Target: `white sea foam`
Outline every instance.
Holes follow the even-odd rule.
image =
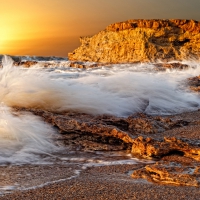
[[[95,114],[111,114],[119,116],[127,116],[136,112],[145,112],[149,114],[168,114],[197,109],[200,104],[200,100],[197,94],[190,92],[184,84],[186,77],[200,74],[200,69],[199,64],[196,64],[196,68],[190,68],[189,70],[181,71],[156,72],[148,69],[152,69],[152,65],[142,64],[144,65],[117,65],[111,68],[104,68],[92,70],[80,70],[60,69],[59,74],[56,68],[52,72],[36,69],[23,69],[12,66],[12,60],[7,57],[3,62],[3,68],[0,72],[0,98],[7,106],[33,107],[56,111],[70,110]]]
[[[55,133],[53,129],[48,125],[46,123],[42,122],[40,118],[32,115],[29,113],[25,113],[18,116],[14,113],[14,115],[7,106],[1,105],[0,110],[0,164],[7,163],[28,163],[38,160],[40,154],[48,154],[59,149],[53,144],[52,137]]]

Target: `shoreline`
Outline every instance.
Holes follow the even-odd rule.
[[[79,162],[75,164],[64,163],[49,165],[36,165],[37,170],[34,169],[34,165],[10,166],[6,169],[13,168],[17,174],[17,170],[21,171],[24,176],[24,180],[26,180],[25,172],[30,171],[27,173],[32,175],[29,180],[35,183],[40,182],[40,184],[35,184],[33,187],[27,187],[30,189],[20,190],[14,190],[9,194],[4,194],[0,199],[4,200],[9,199],[78,199],[141,199],[171,199],[173,194],[173,199],[198,199],[200,192],[200,188],[193,185],[187,186],[181,185],[181,179],[177,179],[176,182],[167,182],[171,175],[175,177],[180,171],[174,171],[178,167],[184,170],[180,173],[185,173],[184,169],[189,169],[188,173],[190,181],[193,178],[199,180],[199,174],[191,174],[191,169],[200,167],[200,163],[199,161],[174,151],[174,153],[164,155],[156,159],[158,161],[151,163],[125,164],[97,166],[88,165],[86,168],[85,166]],[[175,115],[169,117],[173,120],[183,120],[181,121],[191,123],[188,128],[188,124],[182,125],[163,133],[151,134],[155,138],[157,134],[160,134],[159,138],[161,138],[168,134],[176,134],[178,138],[181,134],[183,138],[187,136],[189,140],[194,141],[194,139],[198,141],[200,137],[198,130],[200,126],[199,120],[200,111],[194,111]],[[163,169],[165,174],[163,181],[158,179],[156,181],[156,176],[149,177],[145,175],[144,169],[147,169],[147,166],[153,168],[156,166]],[[51,174],[53,178],[49,183],[45,183],[46,177]],[[167,171],[167,175],[165,170],[170,169],[172,163],[175,163],[173,168],[173,172]],[[14,172],[10,169],[9,176],[14,177]],[[67,169],[73,169],[79,174],[74,174],[73,170],[71,172]],[[187,176],[185,176],[183,181],[188,181]],[[161,172],[153,171],[153,174],[159,173],[162,174]],[[132,176],[135,172],[137,176]],[[35,189],[35,185],[40,187]],[[186,131],[183,136],[183,131]]]
[[[37,107],[33,108],[27,104],[26,108],[12,106],[12,111],[15,116],[22,116],[29,113],[39,117],[44,122],[55,128],[57,135],[54,139],[56,144],[61,144],[66,147],[82,151],[103,151],[107,152],[124,151],[130,151],[135,157],[147,159],[148,158],[156,160],[154,163],[132,164],[123,164],[104,166],[100,166],[84,165],[79,159],[75,164],[66,159],[64,164],[55,159],[55,163],[48,165],[24,165],[20,166],[8,165],[4,167],[0,166],[0,178],[3,180],[0,189],[14,189],[11,193],[0,196],[0,199],[163,199],[171,199],[173,194],[173,199],[197,199],[200,193],[200,115],[199,104],[187,98],[185,109],[193,109],[196,111],[184,112],[174,115],[154,115],[145,111],[150,104],[149,96],[142,99],[141,110],[125,117],[113,114],[101,114],[106,108],[100,107],[101,112],[98,114],[82,110],[59,111]],[[157,64],[158,70],[175,69],[181,70],[189,68],[188,66],[180,63],[173,63],[163,65]],[[198,91],[199,76],[192,79],[186,79],[183,84],[188,83],[187,87],[192,86],[194,91]],[[159,109],[151,105],[153,110],[159,113]],[[175,89],[173,95],[167,96],[168,102],[170,97],[177,94]],[[175,109],[181,99],[177,99],[174,109]],[[147,85],[144,85],[144,91],[148,91]],[[188,191],[192,192],[194,196],[188,195]],[[66,148],[63,153],[68,157]],[[108,157],[105,157],[104,161],[110,161]],[[155,90],[154,84],[150,89]],[[170,94],[173,87],[168,89]],[[162,92],[163,94],[163,88],[159,88]],[[170,104],[167,108],[171,109]],[[87,159],[93,159],[88,156]]]
[[[126,174],[129,170],[133,170],[138,168],[139,166],[124,165],[122,166],[116,165],[118,166],[96,167],[87,169],[83,172],[77,178],[65,181],[58,183],[51,184],[43,187],[25,191],[16,191],[10,194],[5,195],[0,197],[0,199],[4,200],[11,199],[45,199],[86,199],[92,200],[99,199],[138,199],[163,199],[167,200],[172,198],[172,194],[174,200],[182,199],[186,199],[197,200],[200,193],[200,189],[195,187],[178,186],[168,185],[161,185],[149,183],[132,179],[132,178]]]

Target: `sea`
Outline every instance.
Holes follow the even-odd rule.
[[[197,110],[200,108],[200,101],[199,94],[191,91],[187,83],[188,78],[200,75],[200,62],[190,60],[180,62],[189,66],[185,70],[169,69],[162,71],[158,71],[152,63],[146,64],[142,63],[132,64],[116,64],[84,69],[70,67],[70,62],[67,58],[49,57],[36,57],[25,56],[14,58],[7,56],[2,56],[0,72],[0,180],[0,195],[17,190],[25,190],[40,187],[49,184],[76,178],[81,172],[89,167],[113,165],[151,163],[155,161],[134,158],[130,153],[125,152],[77,151],[73,151],[56,143],[54,139],[59,136],[57,132],[51,125],[44,122],[40,117],[36,116],[29,112],[17,112],[12,107],[35,108],[56,112],[71,111],[96,115],[106,114],[121,117],[127,117],[135,113],[141,112],[151,115],[168,115]],[[14,60],[19,58],[22,61],[37,61],[37,64],[29,68],[14,65]],[[56,168],[61,173],[51,171]],[[47,177],[46,174],[52,174]]]

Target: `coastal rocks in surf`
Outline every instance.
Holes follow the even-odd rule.
[[[75,68],[86,69],[90,68],[105,67],[112,67],[115,65],[111,63],[101,63],[89,62],[73,61],[69,61],[69,67]],[[173,70],[171,69],[181,70],[185,70],[189,68],[190,67],[186,64],[183,64],[179,62],[169,63],[166,62],[162,63],[153,63],[154,69],[157,71],[164,71],[168,69]]]
[[[83,69],[92,68],[106,66],[112,66],[110,65],[106,65],[102,63],[87,62],[72,61],[71,61],[69,65],[69,67],[78,68]]]
[[[17,61],[17,59],[14,60],[11,58],[13,60],[13,64],[14,66],[18,66],[26,68],[34,67],[35,66],[43,68],[60,67],[67,67],[83,69],[97,68],[104,67],[112,68],[112,67],[116,66],[116,64],[108,63],[87,62],[75,61],[64,61],[56,60],[52,62],[48,61],[39,62],[35,60],[28,60],[22,61],[20,56]],[[154,70],[159,71],[164,71],[168,69],[173,70],[171,69],[180,70],[185,70],[189,68],[190,67],[186,64],[185,64],[178,62],[169,62],[171,63],[163,62],[160,62],[156,63],[152,63],[153,67],[154,65]],[[0,62],[0,67],[2,67],[1,63]]]
[[[200,22],[192,20],[175,20],[130,20],[109,25],[106,29],[91,37],[80,37],[81,46],[68,55],[69,59],[72,60],[96,62],[107,63],[121,63],[144,62],[151,62],[164,61],[179,60],[192,59],[199,60],[200,54]]]
[[[176,62],[172,63],[158,63],[154,64],[155,68],[155,70],[160,71],[164,71],[168,69],[173,70],[171,69],[180,70],[185,70],[189,68],[189,65],[180,63],[181,62]]]
[[[38,64],[39,67],[43,68],[58,67],[58,66],[65,67],[69,67],[83,69],[93,68],[97,67],[108,66],[112,66],[110,65],[106,65],[102,63],[87,62],[69,61],[59,61],[59,60],[52,62],[46,61],[40,62],[31,60],[29,61],[13,61],[14,65],[14,66],[18,66],[22,67],[27,68],[33,67]]]
[[[149,165],[149,164],[133,172],[132,177],[135,178],[143,178],[153,182],[164,184],[171,184],[193,186],[199,186],[200,174],[199,172],[200,166],[200,111],[180,114],[168,117],[150,116],[143,114],[136,114],[127,118],[123,118],[107,115],[103,115],[95,116],[82,113],[70,112],[56,113],[35,109],[28,109],[16,108],[16,111],[28,111],[43,118],[48,123],[57,128],[60,133],[57,137],[57,142],[60,144],[65,145],[72,149],[85,150],[125,150],[132,153],[135,157],[154,159],[158,160],[157,164]]]
[[[188,85],[189,85],[191,90],[196,92],[200,92],[200,75],[198,76],[192,77],[188,79]]]
[[[180,154],[186,156],[184,157],[189,157],[194,159],[200,161],[200,149],[198,145],[193,145],[195,144],[190,145],[189,143],[185,142],[174,137],[172,138],[167,138],[165,137],[162,141],[158,141],[151,139],[153,138],[147,138],[145,139],[141,136],[134,140],[132,147],[132,152],[135,156],[136,155],[143,157],[151,157],[155,158],[158,157],[158,158],[162,157],[166,155],[173,154]]]
[[[107,117],[105,116],[100,117],[95,117],[87,114],[73,113],[67,113],[57,114],[45,111],[28,109],[36,115],[43,117],[45,121],[49,123],[58,128],[62,136],[62,140],[63,144],[75,148],[87,150],[124,150],[131,149],[132,138],[131,134],[128,133],[120,129],[125,128],[127,124],[123,120],[121,121],[114,117],[113,116],[114,120],[110,119],[116,126],[112,125],[108,125],[104,120],[104,118],[106,122]]]
[[[95,150],[131,150],[131,153],[139,157],[150,158],[161,158],[169,154],[176,154],[177,152],[185,156],[196,160],[200,160],[200,151],[198,139],[194,142],[190,140],[190,136],[194,131],[189,129],[194,125],[194,122],[177,119],[172,119],[168,117],[150,116],[139,114],[125,118],[121,118],[107,115],[99,116],[94,116],[87,114],[74,113],[70,112],[58,114],[40,110],[27,109],[37,115],[43,117],[45,121],[58,128],[60,132],[66,139],[64,143],[69,144],[78,144],[79,148]],[[183,134],[183,130],[186,126],[190,131],[190,132]],[[178,133],[178,129],[184,138],[184,142]],[[200,127],[199,126],[195,128],[197,132]],[[174,134],[175,130],[177,134],[175,138]],[[200,123],[196,121],[197,124]]]
[[[33,66],[37,64],[39,62],[35,61],[24,61],[16,62],[15,60],[14,65],[15,66],[20,66],[26,68],[32,67]]]
[[[200,165],[196,163],[194,165],[192,162],[186,166],[182,164],[175,162],[162,162],[164,161],[151,165],[147,165],[143,168],[136,170],[132,173],[131,177],[135,179],[140,179],[142,178],[155,183],[168,184],[180,185],[187,186],[199,186],[200,184]]]

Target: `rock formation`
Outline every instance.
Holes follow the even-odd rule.
[[[142,165],[141,168],[134,169],[131,176],[136,179],[141,178],[154,182],[164,184],[171,184],[191,186],[200,186],[200,119],[200,111],[185,113],[166,117],[154,116],[150,116],[140,113],[124,118],[107,115],[94,116],[89,114],[69,112],[57,113],[35,109],[30,109],[14,108],[19,112],[28,111],[43,118],[48,123],[57,128],[60,133],[55,140],[61,145],[67,145],[69,148],[81,150],[103,150],[114,151],[125,150],[132,153],[135,157],[157,160],[157,163]]]
[[[200,59],[200,22],[192,20],[130,20],[109,25],[106,29],[91,37],[80,37],[81,46],[68,55],[70,60],[97,62],[108,63],[149,62],[179,60],[190,59]]]
[[[147,165],[143,168],[134,171],[132,175],[130,175],[134,178],[144,178],[152,182],[160,183],[165,184],[184,185],[187,186],[199,186],[200,184],[200,175],[199,171],[200,167],[199,164],[195,163],[191,160],[190,159],[191,163],[186,166],[184,164],[175,162],[159,162],[153,165]]]
[[[68,112],[62,113],[53,113],[48,111],[44,111],[36,109],[25,109],[26,111],[30,111],[37,115],[41,116],[47,122],[58,128],[63,135],[67,135],[68,144],[72,138],[74,144],[79,144],[84,150],[85,146],[91,150],[96,150],[101,148],[102,143],[110,145],[110,150],[130,150],[135,156],[147,158],[161,158],[164,156],[171,154],[180,154],[198,161],[200,161],[200,142],[199,131],[200,127],[199,123],[199,119],[194,119],[194,116],[190,119],[173,119],[168,117],[150,116],[143,114],[138,114],[125,118],[121,118],[107,115],[93,116],[88,114]],[[85,145],[87,140],[92,141],[99,144],[97,149],[92,145]],[[198,110],[195,115],[199,118],[200,112]],[[195,131],[192,129],[196,124]],[[191,140],[190,135],[195,141],[195,142]],[[188,130],[184,132],[184,127]],[[175,130],[177,134],[173,134]],[[178,129],[181,133],[181,136],[178,131]],[[84,136],[85,141],[82,140]],[[196,133],[196,139],[194,136]]]

